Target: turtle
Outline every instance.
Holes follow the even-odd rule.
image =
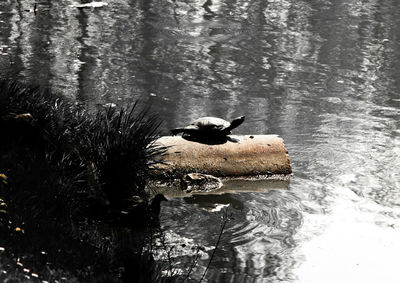
[[[181,133],[184,135],[196,136],[207,137],[223,137],[231,134],[231,130],[232,130],[242,124],[246,116],[241,116],[232,120],[232,122],[229,122],[223,119],[215,117],[203,117],[196,120],[184,127],[180,128],[172,129],[171,132],[174,135]]]

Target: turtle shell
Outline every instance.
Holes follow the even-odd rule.
[[[228,128],[230,127],[231,123],[223,119],[214,117],[203,117],[194,121],[190,124],[183,128],[187,131],[211,132],[222,132]]]
[[[244,120],[246,116],[242,116],[235,118],[231,123],[223,119],[214,117],[203,117],[198,119],[194,121],[190,124],[182,128],[171,129],[171,134],[175,135],[179,133],[183,133],[183,135],[203,136],[204,137],[211,135],[212,136],[216,136],[220,137],[228,135],[231,133],[231,130],[239,126]]]

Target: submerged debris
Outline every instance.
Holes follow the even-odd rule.
[[[183,190],[187,192],[207,192],[220,189],[223,185],[222,181],[218,178],[214,176],[206,174],[198,173],[191,173],[183,176],[181,180],[182,191]]]

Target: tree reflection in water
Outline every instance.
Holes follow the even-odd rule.
[[[36,15],[24,11],[33,7],[34,1],[9,1],[0,4],[0,65],[2,74],[36,82],[61,92],[89,110],[94,110],[97,104],[114,103],[119,106],[126,106],[138,100],[149,106],[163,118],[165,131],[202,116],[211,116],[231,118],[243,113],[249,121],[237,130],[239,134],[278,134],[284,138],[293,164],[294,174],[288,190],[233,194],[234,199],[243,204],[243,210],[233,210],[234,217],[229,223],[206,279],[241,281],[346,282],[351,278],[355,281],[374,282],[381,280],[375,274],[385,274],[385,282],[396,282],[396,268],[392,263],[400,248],[393,239],[399,236],[399,173],[395,170],[400,162],[398,78],[400,51],[396,38],[400,28],[399,5],[396,1],[306,1],[222,0],[206,5],[214,14],[207,12],[202,1],[109,1],[106,8],[80,10],[69,6],[69,2],[39,2]],[[204,246],[212,246],[218,233],[220,215],[216,212],[205,211],[177,198],[163,207],[161,224],[167,232],[183,239],[189,238]],[[205,258],[192,273],[192,278],[199,278],[208,262]],[[335,260],[322,264],[335,252]],[[367,238],[364,231],[374,231]],[[380,254],[372,258],[369,252]]]

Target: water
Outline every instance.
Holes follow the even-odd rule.
[[[72,1],[40,1],[36,13],[25,11],[33,8],[34,1],[1,1],[0,6],[0,71],[2,75],[17,77],[26,81],[48,87],[91,109],[108,102],[124,107],[138,100],[165,119],[164,132],[201,116],[212,115],[229,119],[246,114],[246,121],[235,133],[278,134],[284,138],[291,158],[294,174],[288,188],[255,192],[230,193],[215,198],[215,202],[225,204],[229,218],[206,278],[210,282],[400,282],[396,260],[400,251],[400,174],[398,168],[400,161],[400,96],[399,92],[400,56],[400,5],[399,1],[257,0],[213,0],[207,11],[203,1],[192,0],[180,1],[108,1],[108,6],[95,9],[79,9],[71,7]],[[201,278],[218,237],[225,209],[205,209],[194,204],[196,200],[176,198],[163,205],[161,220],[169,242],[180,256],[174,258],[176,270],[193,261],[187,247],[204,246],[191,277],[194,282]]]

